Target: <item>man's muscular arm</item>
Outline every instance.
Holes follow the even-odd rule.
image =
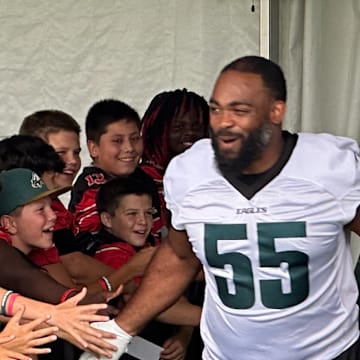
[[[116,334],[116,338],[113,343],[117,346],[118,350],[113,353],[111,359],[118,359],[126,350],[132,335],[139,333],[144,326],[151,320],[166,310],[180,298],[191,281],[199,271],[201,264],[192,251],[190,244],[184,231],[177,231],[171,227],[167,240],[160,245],[147,269],[140,285],[123,310],[115,319],[104,323],[94,323],[93,326]],[[84,352],[79,360],[95,360],[96,358],[92,353]],[[190,324],[193,324],[192,318]]]
[[[118,325],[129,334],[134,335],[138,333],[148,322],[167,309],[180,298],[193,278],[195,277],[199,270],[201,265],[199,261],[195,256],[188,241],[185,231],[180,231],[170,228],[168,239],[161,245],[151,261],[139,288],[121,313],[117,316],[115,320]]]

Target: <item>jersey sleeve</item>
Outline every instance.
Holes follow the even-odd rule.
[[[346,159],[348,164],[348,170],[343,174],[344,190],[343,194],[341,197],[341,203],[344,214],[344,224],[351,222],[354,218],[356,214],[357,209],[360,204],[360,163],[359,150],[356,144],[349,149]]]
[[[216,175],[214,171],[214,156],[209,139],[202,139],[196,143],[188,150],[172,159],[168,166],[164,176],[164,192],[166,205],[171,213],[171,223],[174,228],[178,230],[185,230],[186,216],[184,218],[182,211],[182,207],[186,198],[190,196],[193,190]]]
[[[297,147],[293,154],[296,159],[293,163],[293,167],[292,171],[297,171],[300,173],[304,173],[303,177],[309,178],[329,193],[335,199],[342,214],[342,219],[335,219],[344,225],[350,222],[355,216],[357,208],[360,204],[360,172],[359,149],[357,142],[351,138],[336,136],[329,134],[304,134],[300,133],[301,146]],[[306,169],[305,171],[298,170],[301,168]]]

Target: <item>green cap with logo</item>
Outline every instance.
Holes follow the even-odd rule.
[[[72,186],[61,187],[49,190],[41,179],[36,173],[29,169],[21,168],[14,168],[16,169],[7,170],[0,172],[0,216],[10,213],[18,207],[23,206],[46,197],[50,197],[53,198],[70,190]]]

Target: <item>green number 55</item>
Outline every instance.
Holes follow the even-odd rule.
[[[296,238],[304,238],[306,235],[305,222],[280,222],[278,223],[257,223],[257,244],[259,251],[259,261],[260,267],[272,268],[279,268],[285,264],[290,278],[291,291],[285,293],[282,289],[281,279],[258,279],[259,283],[262,303],[265,307],[276,309],[286,308],[300,303],[305,300],[308,295],[309,289],[308,262],[308,255],[299,251],[275,251],[275,238],[282,238],[292,241]],[[255,302],[254,279],[251,261],[248,257],[239,252],[218,253],[218,244],[219,240],[231,240],[240,241],[247,240],[246,224],[205,224],[205,256],[210,266],[221,269],[231,265],[233,276],[233,290],[229,291],[228,279],[215,275],[219,296],[226,306],[236,309],[247,309],[252,307]]]

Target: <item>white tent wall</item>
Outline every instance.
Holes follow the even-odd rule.
[[[338,135],[349,136],[359,141],[360,137],[360,21],[360,0],[272,0],[272,6],[277,7],[278,21],[274,19],[277,26],[278,36],[273,39],[278,52],[273,56],[283,67],[288,83],[288,108],[284,126],[293,131],[328,132]],[[360,252],[360,238],[354,235],[352,243],[354,259]]]
[[[83,127],[87,110],[92,104],[100,99],[112,97],[123,100],[131,105],[142,115],[152,97],[160,91],[186,87],[208,98],[215,78],[221,67],[238,56],[259,53],[259,0],[75,0],[50,1],[46,0],[1,0],[0,5],[1,24],[0,39],[0,78],[0,136],[7,136],[16,133],[24,116],[37,110],[50,108],[63,110],[74,116]],[[89,163],[82,133],[83,164]],[[251,4],[255,4],[255,12],[251,11]]]
[[[359,120],[360,102],[360,0],[279,0],[279,62],[283,67],[287,77],[289,94],[288,109],[285,125],[295,131],[329,132],[339,135],[348,136],[360,140],[360,124]]]

